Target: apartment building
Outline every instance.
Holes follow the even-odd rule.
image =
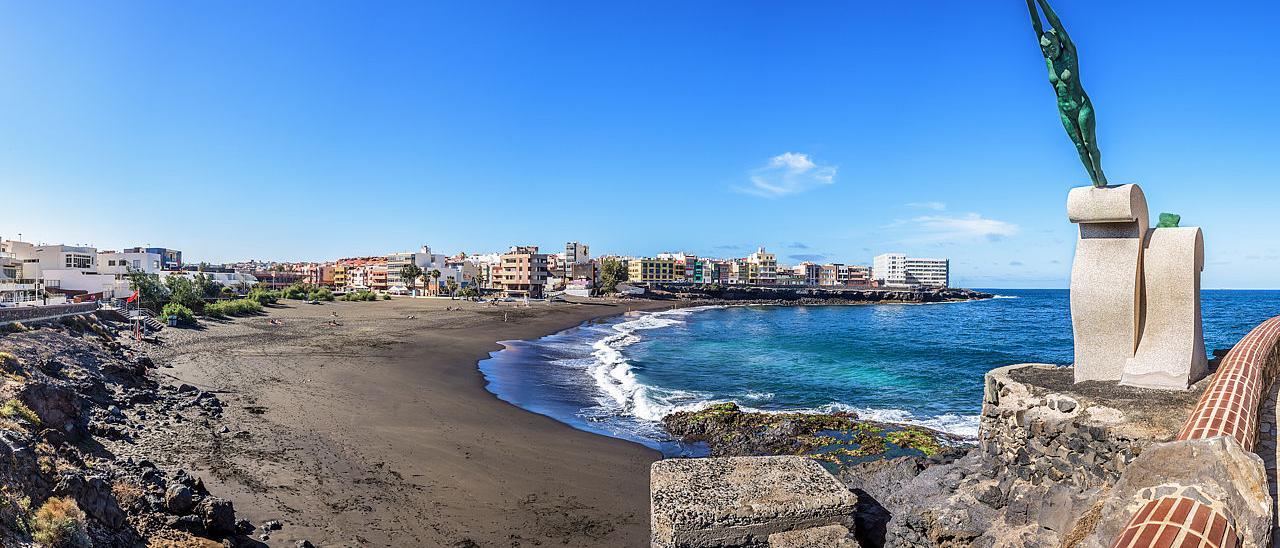
[[[8,242],[0,242],[0,306],[16,306],[40,304],[43,296],[38,265],[30,269],[26,268],[23,260],[8,250]]]
[[[629,258],[627,262],[628,274],[628,281],[635,283],[663,283],[684,282],[685,268],[682,263],[677,270],[677,260],[670,254],[662,254],[657,257],[641,257]]]
[[[873,262],[873,278],[882,285],[888,287],[923,287],[940,288],[949,287],[949,259],[931,258],[913,258],[900,253],[889,253],[876,256]]]
[[[183,265],[182,258],[182,251],[158,247],[135,247],[126,249],[122,253],[131,254],[152,254],[160,256],[160,267],[156,270],[177,270],[181,269]]]
[[[103,251],[98,253],[97,261],[99,272],[119,276],[126,275],[132,271],[137,271],[149,274],[157,274],[165,270],[177,270],[165,268],[165,260],[162,254],[136,250],[140,248],[133,248],[122,252],[112,251]]]
[[[113,298],[119,296],[125,296],[130,292],[128,281],[112,273],[100,273],[98,267],[98,249],[89,246],[39,245],[16,241],[4,241],[4,250],[13,257],[9,261],[21,261],[25,278],[39,280],[45,292],[59,294],[79,299]]]
[[[837,271],[837,285],[849,287],[870,287],[872,284],[872,269],[866,266],[856,265],[840,265]]]
[[[757,251],[753,253],[746,258],[747,273],[745,282],[739,282],[754,285],[774,285],[777,281],[777,263],[775,254],[767,252],[764,247],[759,247]]]
[[[430,288],[435,284],[444,285],[450,278],[460,285],[463,280],[461,272],[449,266],[447,256],[443,254],[433,253],[429,246],[423,245],[418,252],[403,252],[389,254],[386,258],[386,275],[388,287],[394,290],[402,290],[406,291],[418,287]],[[401,276],[402,269],[411,264],[416,265],[426,273],[440,271],[440,278],[428,277],[425,281],[421,278],[413,280],[404,280]]]
[[[791,276],[794,281],[801,285],[820,285],[822,266],[811,262],[806,261],[796,265],[791,268]]]
[[[548,276],[547,255],[538,253],[538,246],[516,246],[501,256],[501,269],[493,281],[494,288],[502,291],[509,296],[520,297],[541,298],[544,294]]]
[[[566,243],[560,272],[565,279],[575,279],[574,270],[574,266],[587,264],[591,264],[589,249],[589,245],[575,241]]]

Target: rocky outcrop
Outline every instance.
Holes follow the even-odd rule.
[[[1071,545],[1092,533],[1102,511],[1102,502],[1125,470],[1148,446],[1173,439],[1200,392],[1160,392],[1100,383],[1073,384],[1071,369],[1035,364],[994,369],[987,376],[979,447],[955,462],[933,466],[926,462],[907,460],[863,464],[843,472],[841,477],[859,496],[858,527],[863,546],[1048,546]]]
[[[742,411],[736,404],[731,402],[713,405],[698,411],[674,413],[663,418],[663,423],[667,431],[687,443],[705,443],[711,456],[807,455],[840,467],[870,459],[907,455],[922,456],[940,456],[957,451],[962,442],[959,438],[926,428],[860,420],[855,413],[814,414],[804,413],[754,413]]]
[[[762,286],[698,284],[649,284],[647,298],[666,298],[699,301],[730,302],[741,304],[818,305],[827,304],[921,303],[961,301],[993,298],[991,294],[961,288],[921,289],[912,290],[904,289],[870,288],[863,289],[798,286]]]
[[[192,420],[216,421],[222,412],[217,396],[194,388],[184,391],[163,387],[152,378],[152,361],[128,346],[128,326],[89,316],[61,318],[44,326],[0,334],[0,487],[0,545],[28,545],[31,541],[30,521],[41,504],[53,499],[72,502],[85,517],[76,526],[94,546],[199,545],[192,537],[226,540],[236,546],[247,542],[248,523],[238,525],[231,502],[211,495],[200,479],[182,470],[162,471],[146,459],[119,456],[119,447],[132,445],[135,435],[162,422]]]

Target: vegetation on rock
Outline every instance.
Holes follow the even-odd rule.
[[[196,323],[195,315],[190,308],[176,302],[170,302],[163,307],[161,315],[165,317],[176,317],[179,323],[187,325],[191,325]]]
[[[0,418],[12,420],[20,419],[25,421],[35,427],[41,426],[41,419],[33,410],[22,402],[16,399],[9,399],[0,405]]]
[[[35,513],[29,522],[33,540],[42,545],[55,548],[89,546],[90,542],[85,529],[85,515],[72,498],[56,497],[47,500]]]
[[[688,443],[705,443],[711,456],[805,455],[840,466],[888,455],[934,455],[941,451],[943,434],[919,427],[894,425],[860,420],[855,413],[814,414],[810,413],[762,413],[744,412],[734,402],[711,405],[699,411],[673,413],[662,419],[668,432]]]
[[[220,318],[228,316],[240,316],[259,313],[263,310],[262,306],[257,300],[247,299],[240,299],[216,302],[205,305],[204,310],[204,314],[209,317]]]

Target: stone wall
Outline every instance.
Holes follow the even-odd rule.
[[[1118,408],[1112,400],[1103,405],[1085,387],[1065,386],[1072,370],[1049,365],[1025,364],[999,368],[987,374],[980,433],[980,446],[991,466],[1002,468],[1004,473],[1035,484],[1045,481],[1064,484],[1083,490],[1106,486],[1115,482],[1128,464],[1150,443],[1172,439],[1176,432],[1175,423],[1170,420],[1152,422],[1152,418],[1122,403]],[[1183,410],[1194,400],[1185,398],[1166,398]]]
[[[98,307],[98,303],[94,302],[73,303],[43,306],[29,306],[0,308],[0,325],[5,325],[15,322],[32,322],[57,318],[70,315],[94,312]]]

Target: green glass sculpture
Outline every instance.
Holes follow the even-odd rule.
[[[1108,184],[1102,169],[1100,153],[1096,143],[1094,108],[1081,83],[1076,46],[1067,34],[1061,22],[1046,0],[1026,0],[1032,19],[1034,28],[1049,70],[1049,80],[1055,90],[1062,122],[1095,186],[1102,187]],[[1040,12],[1036,8],[1037,3],[1043,11],[1045,19],[1052,28],[1047,31],[1043,29]]]
[[[1157,228],[1169,228],[1178,227],[1180,222],[1180,215],[1166,212],[1162,212],[1159,216],[1159,220]]]

